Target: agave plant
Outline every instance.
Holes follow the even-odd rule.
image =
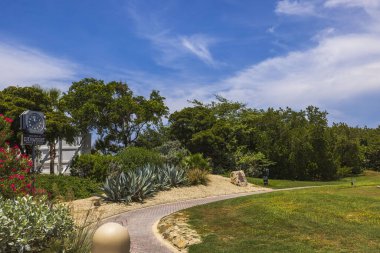
[[[169,183],[170,187],[177,187],[185,183],[186,181],[186,175],[185,170],[180,168],[169,165],[167,165],[163,167],[163,171],[167,178]]]
[[[167,165],[161,168],[158,167],[148,166],[138,169],[120,173],[120,174],[108,177],[102,188],[105,195],[103,197],[109,201],[120,202],[124,202],[128,203],[132,201],[137,201],[141,202],[148,197],[153,196],[158,190],[166,190],[172,187],[176,187],[182,184],[184,184],[186,179],[184,170],[182,169]]]
[[[157,189],[155,181],[156,181],[155,167],[149,166],[145,166],[145,167],[128,172],[127,175],[128,181],[126,185],[126,189],[130,195],[132,200],[142,202],[146,198],[152,196],[156,193]]]
[[[123,172],[120,173],[120,174],[108,177],[105,182],[101,188],[101,189],[104,193],[106,195],[101,197],[103,197],[107,200],[115,202],[124,202],[128,203],[132,201],[131,195],[126,186],[129,184],[129,178],[131,177]]]
[[[168,175],[163,168],[160,167],[156,167],[155,172],[156,175],[155,180],[156,188],[159,190],[168,190],[171,188],[170,181]]]

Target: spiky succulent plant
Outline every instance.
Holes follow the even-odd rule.
[[[105,182],[101,188],[101,189],[104,193],[106,195],[101,197],[103,197],[107,200],[115,202],[124,202],[128,203],[132,201],[131,196],[126,187],[126,184],[127,186],[129,180],[127,179],[130,177],[123,172],[120,173],[120,174],[108,177]]]
[[[170,189],[170,187],[176,187],[185,183],[186,179],[184,170],[182,169],[167,165],[162,167],[154,167],[149,165],[142,168],[121,173],[107,178],[102,188],[105,195],[104,198],[110,201],[119,202],[124,202],[128,203],[132,201],[136,201],[141,202],[148,197],[153,196],[157,191]]]
[[[168,180],[170,187],[177,187],[184,184],[186,181],[186,175],[185,170],[181,169],[181,168],[169,165],[165,165],[162,169]]]
[[[126,186],[127,190],[130,194],[133,201],[137,201],[141,202],[146,198],[152,196],[156,193],[157,189],[155,182],[155,171],[154,167],[149,166],[145,166],[145,167],[131,171],[127,172],[128,178],[128,183]]]
[[[156,167],[155,169],[155,173],[156,175],[155,180],[156,188],[159,190],[168,190],[171,188],[170,181],[167,175],[163,169],[162,167]]]

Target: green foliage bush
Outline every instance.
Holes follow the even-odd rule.
[[[202,154],[198,153],[194,154],[192,154],[188,156],[184,157],[181,163],[184,168],[188,170],[197,168],[204,171],[210,171],[211,169],[210,163],[208,159],[204,158]]]
[[[69,200],[87,198],[95,195],[100,192],[100,184],[93,180],[89,179],[72,176],[58,175],[49,175],[39,174],[41,175],[36,175],[36,179],[35,183],[36,187],[45,189],[49,195],[53,199],[57,199]]]
[[[97,228],[102,224],[102,214],[95,209],[91,208],[86,213],[82,218],[80,223],[75,225],[75,228],[69,236],[65,238],[58,238],[48,246],[50,247],[41,252],[43,253],[87,253],[91,252],[92,243],[92,239],[95,233]]]
[[[236,164],[236,168],[239,170],[243,170],[246,174],[247,176],[256,177],[261,177],[262,175],[264,170],[275,164],[275,163],[266,158],[266,157],[263,153],[259,152],[255,153],[251,152],[244,152],[243,150],[239,149],[238,150],[235,154]]]
[[[189,155],[189,151],[185,148],[183,147],[179,141],[168,141],[156,148],[155,148],[161,155],[164,159],[166,164],[170,164],[175,166],[179,166],[184,158]]]
[[[338,167],[337,173],[337,177],[342,178],[350,176],[352,176],[353,172],[353,168],[349,167],[340,167],[339,169]]]
[[[196,168],[194,168],[187,171],[186,172],[186,179],[188,184],[191,185],[198,185],[200,184],[205,185],[209,182],[208,173],[209,175],[208,171],[203,170]]]
[[[144,167],[148,165],[155,167],[160,167],[164,165],[164,161],[159,152],[140,147],[128,147],[121,151],[116,155],[116,159],[120,164],[122,171],[127,172],[125,171],[133,170]]]
[[[74,228],[74,224],[69,212],[68,208],[62,205],[50,205],[45,198],[34,198],[30,196],[24,196],[6,200],[0,197],[0,252],[16,252],[20,253],[27,252],[40,252],[51,245],[50,244],[58,238],[63,239],[69,236]]]
[[[82,154],[84,155],[77,156],[74,160],[70,170],[71,175],[80,177],[89,178],[94,180],[98,182],[103,182],[107,176],[118,170],[118,164],[114,156],[109,155],[91,154]]]

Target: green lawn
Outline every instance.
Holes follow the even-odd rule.
[[[270,179],[267,187],[275,189],[289,188],[294,187],[312,186],[331,185],[343,185],[350,186],[352,178],[356,185],[368,185],[379,184],[380,180],[380,173],[375,172],[371,171],[364,171],[363,175],[352,177],[345,178],[335,181],[298,181],[286,180]],[[247,180],[251,183],[257,185],[263,186],[263,180],[260,178],[254,178],[248,177]]]
[[[380,184],[380,173],[368,173],[364,176],[357,178],[357,187],[348,187],[350,180],[343,180],[335,185],[317,188],[276,192],[233,199],[196,207],[183,211],[190,216],[190,224],[202,235],[203,243],[191,246],[189,253],[203,252],[229,252],[233,253],[256,252],[380,252],[380,189],[375,186]],[[278,187],[288,187],[285,183],[279,182]]]

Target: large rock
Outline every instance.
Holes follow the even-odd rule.
[[[231,180],[231,184],[232,183],[238,186],[244,186],[244,187],[248,185],[247,180],[245,174],[243,170],[239,170],[241,171],[235,171],[231,172],[230,176]]]

